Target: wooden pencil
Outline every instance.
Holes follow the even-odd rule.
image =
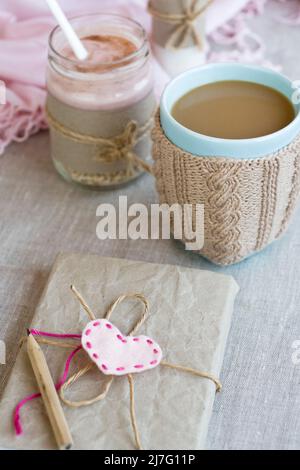
[[[73,445],[73,441],[55,386],[45,357],[39,345],[33,335],[29,334],[27,342],[27,351],[33,370],[46,410],[59,450],[67,450],[71,449]]]

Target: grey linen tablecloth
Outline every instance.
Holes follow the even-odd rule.
[[[287,234],[279,241],[260,254],[236,266],[225,268],[218,268],[196,255],[185,252],[181,244],[171,241],[99,241],[96,236],[96,208],[101,203],[107,202],[116,204],[120,195],[127,195],[130,203],[138,202],[148,204],[157,200],[154,183],[150,176],[145,176],[133,185],[120,191],[108,192],[94,192],[69,185],[58,177],[49,158],[48,133],[42,133],[24,144],[11,146],[0,160],[0,339],[7,343],[7,366],[0,366],[0,388],[4,386],[18,348],[18,342],[30,321],[52,265],[58,252],[88,252],[109,256],[152,262],[174,264],[201,269],[213,270],[233,275],[241,288],[236,305],[222,375],[224,390],[216,401],[209,432],[208,449],[300,449],[300,366],[292,363],[293,342],[300,339],[300,237],[300,214],[299,209]],[[300,65],[297,45],[300,41],[300,29],[278,24],[273,20],[271,10],[267,17],[255,19],[255,28],[266,40],[268,56],[274,63],[281,64],[283,71],[294,79],[300,79]]]

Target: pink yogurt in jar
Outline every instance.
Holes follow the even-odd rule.
[[[49,47],[49,62],[47,74],[48,99],[47,108],[51,137],[51,152],[55,167],[63,177],[69,181],[97,188],[116,186],[132,181],[143,172],[144,167],[143,163],[149,160],[151,152],[150,131],[156,105],[153,89],[153,81],[148,40],[142,27],[132,20],[115,15],[94,15],[75,18],[71,22],[89,52],[87,61],[78,61],[67,42],[59,26],[51,33]]]

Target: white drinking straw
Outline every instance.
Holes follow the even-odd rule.
[[[46,0],[47,3],[50,9],[57,21],[64,33],[74,53],[79,60],[83,61],[88,58],[88,53],[81,41],[72,27],[69,21],[56,0]]]

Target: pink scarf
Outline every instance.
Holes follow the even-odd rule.
[[[47,127],[44,114],[45,90],[45,70],[47,59],[47,42],[49,33],[55,25],[55,21],[51,16],[44,1],[28,0],[0,0],[0,80],[4,81],[7,89],[7,101],[5,105],[0,105],[0,155],[11,141],[24,141],[31,135]],[[261,13],[266,0],[215,0],[209,8],[207,15],[207,33],[212,40],[220,44],[229,44],[234,46],[234,53],[222,52],[216,54],[210,53],[207,60],[244,60],[250,62],[262,60],[262,49],[259,41],[245,25],[245,17]],[[60,3],[69,16],[95,11],[119,13],[137,19],[149,32],[151,21],[146,11],[147,0],[89,0],[79,0],[75,2],[70,0],[61,0]],[[158,96],[169,79],[167,75],[155,61],[156,84]],[[246,38],[249,34],[255,41],[257,45],[250,47]]]

